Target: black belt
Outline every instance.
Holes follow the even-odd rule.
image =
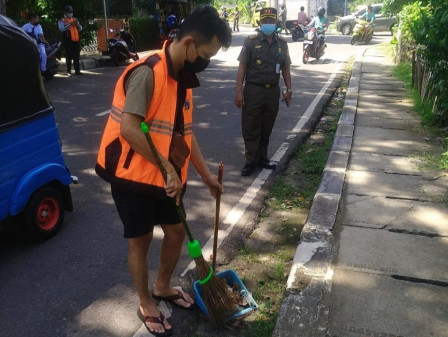
[[[260,86],[268,89],[269,88],[278,86],[278,84],[265,84],[250,82],[247,83],[250,84]]]

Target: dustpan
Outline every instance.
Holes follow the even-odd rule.
[[[232,317],[227,318],[229,321],[243,319],[258,309],[258,305],[247,288],[234,270],[230,269],[216,273],[217,278],[224,279],[230,288],[235,289],[240,298],[240,303]],[[217,251],[218,231],[220,202],[221,194],[217,192],[216,201],[216,205],[214,229],[213,260],[213,270],[216,270],[216,259]],[[195,281],[193,285],[196,297],[196,303],[200,310],[209,318],[209,313],[204,303],[202,296],[202,286],[201,281]],[[223,166],[221,162],[219,169],[218,180],[222,184]]]

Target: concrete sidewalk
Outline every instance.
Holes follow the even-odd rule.
[[[404,98],[404,84],[391,75],[392,66],[380,48],[368,48],[364,55],[359,55],[356,59],[335,140],[320,187],[316,195],[295,256],[285,295],[273,336],[334,337],[367,336],[382,337],[405,337],[448,336],[448,206],[439,200],[446,200],[448,188],[448,176],[439,172],[419,171],[417,156],[425,152],[441,151],[437,144],[428,142],[419,126],[421,120],[411,110],[412,102]]]

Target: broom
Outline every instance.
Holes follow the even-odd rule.
[[[204,259],[201,248],[198,241],[193,238],[182,209],[179,205],[175,204],[178,215],[183,225],[189,240],[187,244],[189,255],[194,259],[200,283],[202,287],[203,299],[209,313],[212,323],[216,326],[223,325],[228,318],[234,314],[237,309],[237,300],[235,296],[224,280],[220,279],[215,275],[214,270]],[[141,122],[141,128],[153,153],[159,168],[165,181],[167,181],[167,173],[161,161],[158,153],[149,134],[148,127],[145,122]]]
[[[214,234],[212,262],[212,267],[215,271],[216,269],[217,247],[218,235],[219,218],[220,210],[220,206],[221,194],[219,190],[217,192],[216,200],[215,213],[214,230]],[[222,184],[223,172],[223,163],[221,162],[219,166],[218,180],[220,184]]]

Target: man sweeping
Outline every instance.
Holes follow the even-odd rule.
[[[156,306],[154,299],[163,299],[182,309],[192,309],[194,300],[184,292],[176,289],[170,284],[171,277],[180,256],[185,231],[177,213],[175,205],[170,198],[175,198],[178,205],[182,205],[182,197],[186,186],[188,166],[191,161],[214,197],[222,188],[216,176],[211,173],[204,159],[192,130],[193,95],[191,89],[200,85],[195,74],[205,69],[221,47],[229,47],[231,40],[231,29],[212,7],[206,6],[195,10],[184,21],[175,40],[164,44],[163,48],[132,64],[126,69],[117,82],[111,111],[101,143],[96,166],[96,173],[111,184],[112,195],[124,227],[124,235],[129,241],[128,264],[140,301],[138,315],[150,333],[156,336],[170,336],[173,332],[173,328]],[[147,254],[153,235],[153,229],[156,224],[161,224],[164,235],[160,255],[160,264],[157,277],[151,293],[148,286]],[[143,120],[148,125],[150,135],[167,173],[166,184],[155,158],[139,126]]]

